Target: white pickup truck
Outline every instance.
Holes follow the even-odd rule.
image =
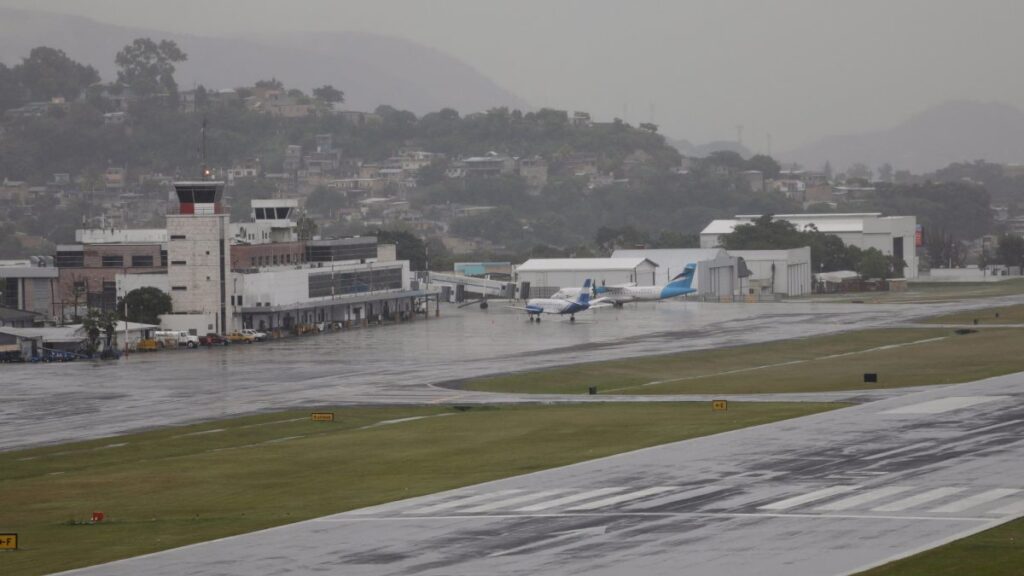
[[[178,331],[164,330],[155,332],[153,338],[157,341],[159,345],[166,346],[175,346],[180,347],[195,348],[200,345],[198,336],[192,335],[185,331]]]

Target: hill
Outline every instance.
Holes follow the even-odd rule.
[[[971,101],[951,101],[930,108],[887,130],[858,134],[829,136],[784,155],[784,160],[798,162],[810,168],[819,168],[829,161],[836,169],[844,169],[854,163],[862,163],[874,169],[887,162],[897,168],[923,173],[939,169],[951,163],[983,159],[995,163],[1024,163],[1024,111],[1008,104]]]
[[[0,7],[0,60],[9,65],[17,64],[34,47],[42,45],[62,49],[73,59],[94,66],[106,81],[116,77],[114,58],[117,51],[137,37],[173,39],[188,55],[188,61],[179,66],[176,76],[182,89],[199,83],[211,88],[230,88],[251,84],[257,80],[273,76],[290,86],[308,91],[316,86],[331,84],[345,91],[347,108],[370,111],[382,103],[421,114],[448,106],[466,114],[503,105],[527,110],[526,103],[465,63],[440,51],[404,40],[366,33],[347,32],[292,35],[269,38],[216,38],[110,25],[81,17]]]

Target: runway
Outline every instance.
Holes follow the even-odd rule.
[[[137,354],[116,362],[0,366],[0,450],[108,436],[136,430],[222,418],[261,411],[324,405],[568,401],[638,401],[701,399],[705,397],[548,397],[482,394],[438,388],[430,384],[489,374],[598,360],[728,346],[906,323],[922,316],[970,308],[1024,302],[1023,296],[994,299],[915,305],[829,304],[809,302],[762,304],[722,304],[674,301],[602,310],[575,323],[551,318],[538,325],[494,303],[490,309],[443,307],[441,317],[401,324],[224,348]],[[813,395],[764,396],[764,400],[867,401],[903,392],[884,391]]]
[[[560,468],[360,510],[75,571],[79,575],[276,574],[333,573],[351,575],[685,574],[690,575],[819,575],[853,573],[985,529],[1024,514],[1024,373],[967,384],[931,389],[827,413],[670,444]]]

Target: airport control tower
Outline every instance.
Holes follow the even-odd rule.
[[[225,334],[233,328],[228,319],[227,290],[230,267],[230,232],[229,215],[223,208],[224,183],[220,181],[200,180],[173,183],[179,201],[178,210],[167,215],[168,251],[168,276],[175,315],[183,314],[189,316],[188,326],[199,334],[210,332]]]

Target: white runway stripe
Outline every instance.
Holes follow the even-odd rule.
[[[932,447],[932,442],[924,442],[884,452],[863,457],[862,460],[874,460],[879,459],[909,451],[915,450],[919,448]]]
[[[507,508],[525,503],[550,497],[559,494],[563,493],[567,490],[562,489],[560,490],[553,490],[543,491],[521,495],[478,506],[461,511],[467,513],[478,513]]]
[[[891,496],[911,490],[914,487],[900,486],[889,486],[868,491],[835,501],[815,508],[815,510],[824,511],[842,511],[847,510]]]
[[[678,486],[665,486],[661,487],[654,487],[625,494],[610,497],[570,508],[568,509],[573,511],[598,509],[629,501],[670,491],[677,490]]]
[[[834,486],[818,490],[810,493],[792,497],[770,504],[759,507],[759,509],[766,510],[784,510],[820,500],[836,495],[850,492],[860,488],[855,484],[854,486]]]
[[[990,511],[987,513],[990,514],[1004,516],[1019,516],[1024,514],[1024,500],[1019,500],[1001,508],[997,508]]]
[[[1008,489],[996,488],[962,499],[958,500],[931,510],[932,513],[958,513],[1002,498],[1020,492],[1018,489]]]
[[[523,490],[507,490],[481,494],[456,499],[433,505],[404,512],[406,514],[430,514],[463,506],[474,504],[495,498],[519,493]]]
[[[614,487],[612,488],[605,488],[593,490],[548,501],[517,509],[517,511],[524,512],[534,512],[544,510],[578,502],[622,491],[626,489],[622,487]]]
[[[924,492],[884,505],[875,508],[871,511],[878,512],[898,512],[935,501],[964,491],[964,488],[946,487],[941,487]]]
[[[625,507],[625,510],[645,510],[654,509],[676,502],[687,500],[714,493],[726,490],[727,486],[715,485],[708,485],[682,492],[665,496],[657,499],[635,504]]]

